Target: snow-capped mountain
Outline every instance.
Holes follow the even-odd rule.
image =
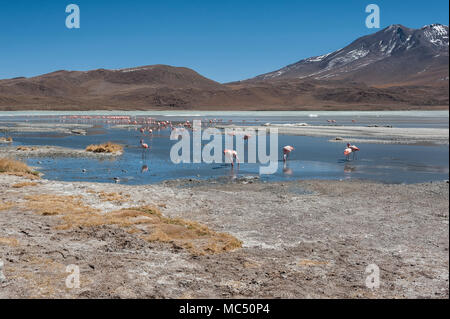
[[[262,81],[310,78],[319,80],[328,79],[346,79],[364,82],[370,84],[413,83],[424,83],[440,81],[448,81],[449,41],[449,31],[448,26],[437,24],[431,24],[418,29],[412,29],[399,25],[392,25],[378,32],[358,39],[346,47],[337,51],[320,56],[305,59],[276,71],[259,76],[251,80]]]

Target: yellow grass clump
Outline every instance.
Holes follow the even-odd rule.
[[[6,137],[1,137],[0,140],[0,142],[7,143],[12,143],[13,141],[14,140],[10,137],[4,138]]]
[[[114,193],[99,192],[97,194],[102,201],[117,202],[122,202],[127,201],[130,197],[130,195],[128,194],[116,193],[112,192]]]
[[[83,204],[80,197],[72,196],[51,195],[47,194],[41,194],[39,195],[29,195],[24,197],[27,201],[26,206],[30,209],[41,215],[48,216],[71,214],[77,215],[88,214],[99,211],[89,206]]]
[[[33,151],[37,149],[36,147],[23,146],[19,146],[15,149],[18,151]]]
[[[39,178],[39,173],[32,170],[29,166],[22,162],[15,160],[7,158],[0,158],[0,173],[26,177],[31,179],[35,179]]]
[[[26,187],[35,186],[38,184],[35,182],[23,182],[21,183],[17,183],[12,185],[13,188],[21,188]]]
[[[9,209],[9,208],[13,207],[13,204],[12,203],[4,202],[0,202],[0,211]]]
[[[97,145],[89,145],[86,149],[86,151],[90,152],[99,153],[118,153],[123,151],[123,146],[121,145],[110,142],[108,142],[103,144]]]
[[[4,245],[12,247],[17,247],[19,245],[19,241],[16,238],[0,237],[0,245]]]
[[[185,249],[196,255],[214,254],[233,250],[242,247],[242,242],[229,234],[216,232],[199,223],[178,218],[165,218],[157,208],[149,206],[125,209],[107,213],[103,213],[98,210],[83,204],[79,198],[72,196],[44,195],[26,196],[28,208],[42,215],[61,215],[62,223],[57,227],[60,231],[80,227],[97,227],[108,225],[124,228],[131,234],[136,234],[149,241],[169,243],[176,247]]]
[[[307,259],[301,259],[298,264],[301,266],[315,266],[328,265],[328,262],[324,261],[311,260]]]

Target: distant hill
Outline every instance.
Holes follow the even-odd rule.
[[[449,102],[449,83],[448,26],[434,24],[418,29],[410,29],[396,24],[373,34],[358,39],[346,47],[335,52],[302,60],[279,70],[239,82],[221,84],[206,78],[191,69],[164,65],[155,65],[116,70],[101,69],[89,71],[59,71],[35,77],[0,80],[0,110],[84,110],[107,109],[136,110],[161,109],[256,110],[318,110],[447,109]]]

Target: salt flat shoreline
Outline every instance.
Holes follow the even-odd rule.
[[[112,153],[104,152],[100,153],[90,152],[83,149],[78,149],[56,146],[42,146],[38,145],[36,146],[25,146],[21,147],[15,146],[5,146],[0,148],[0,157],[10,157],[25,158],[32,157],[67,158],[72,158],[76,157],[101,159],[106,158],[112,158],[123,155],[123,151],[120,151]]]
[[[449,201],[448,182],[397,185],[358,181],[303,181],[268,183],[245,179],[230,183],[222,183],[179,180],[144,186],[38,180],[36,185],[17,189],[11,186],[26,181],[21,177],[0,174],[0,193],[2,203],[13,203],[11,207],[0,211],[0,257],[5,263],[4,272],[8,281],[0,285],[0,298],[34,297],[65,298],[386,298],[448,298],[449,294]],[[118,226],[103,225],[67,230],[56,230],[60,220],[58,216],[43,216],[21,206],[28,196],[44,194],[81,197],[83,203],[107,213],[116,209],[146,205],[159,205],[163,214],[170,217],[179,217],[203,223],[216,231],[228,233],[243,241],[243,248],[215,255],[195,256],[168,243],[146,241]],[[80,289],[66,290],[64,265],[77,264],[81,267],[82,283]],[[377,291],[365,288],[365,269],[368,264],[378,264],[381,272],[381,286]],[[125,201],[102,201],[95,195],[100,192],[130,194]]]
[[[222,129],[237,129],[244,130],[248,129],[263,130],[269,131],[271,129],[277,129],[279,134],[316,137],[330,137],[332,142],[359,142],[389,144],[437,144],[442,145],[449,144],[449,130],[446,128],[407,128],[383,127],[344,126],[317,126],[289,124],[280,125],[274,124],[259,126],[227,125],[218,125],[217,128]]]

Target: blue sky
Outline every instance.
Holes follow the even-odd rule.
[[[381,28],[396,23],[415,28],[432,23],[449,24],[449,0],[413,0],[409,1],[351,0],[339,1],[237,0],[220,1],[214,0],[157,0],[122,1],[110,0],[0,1],[0,78],[37,75],[62,69],[71,70],[87,70],[101,68],[120,68],[154,64],[165,64],[190,67],[203,75],[220,82],[226,82],[243,79],[274,70],[304,58],[334,51],[348,44],[356,38],[377,31],[365,28],[365,6],[371,3],[379,5],[381,12]],[[80,6],[81,13],[81,28],[69,30],[65,26],[65,7],[72,2]]]

